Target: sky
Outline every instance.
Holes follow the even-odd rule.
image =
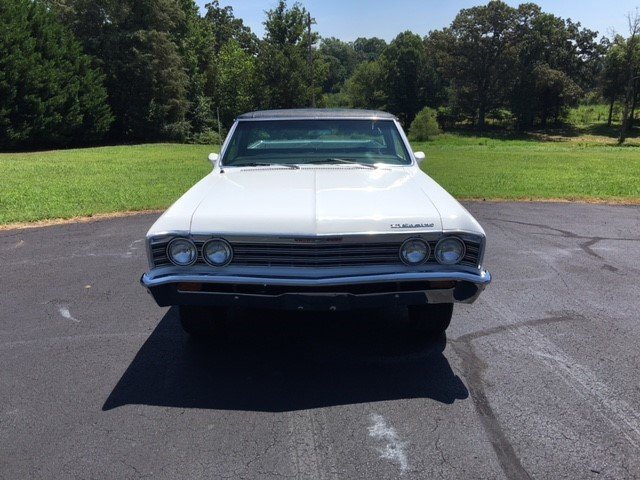
[[[450,24],[460,9],[488,3],[478,0],[299,0],[301,4],[310,12],[317,22],[315,29],[322,37],[336,37],[345,41],[352,41],[359,37],[379,37],[389,41],[402,31],[409,30],[422,36],[433,30],[442,28]],[[626,14],[640,6],[640,0],[536,0],[544,11],[579,22],[585,27],[598,31],[601,35],[609,35],[612,31],[627,34]],[[265,18],[264,12],[272,8],[277,4],[277,0],[220,0],[221,6],[232,6],[236,17],[241,19],[261,38],[264,31],[262,23]],[[509,5],[516,6],[524,1],[506,0]],[[198,4],[202,7],[210,0],[197,0]],[[288,5],[292,5],[295,0],[288,0]]]

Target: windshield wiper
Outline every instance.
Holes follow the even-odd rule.
[[[375,165],[357,161],[352,159],[341,158],[335,157],[330,158],[313,160],[308,162],[303,163],[302,165],[307,164],[330,164],[334,163],[355,165],[373,169],[379,168]]]
[[[227,165],[227,167],[282,167],[290,169],[297,169],[301,168],[298,165],[294,164],[271,163],[255,162],[249,162],[247,163],[241,163],[237,164]]]

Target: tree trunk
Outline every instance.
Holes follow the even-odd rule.
[[[638,96],[637,88],[634,87],[633,98],[629,120],[629,129],[630,133],[633,129],[635,120],[635,112],[637,104]]]
[[[607,125],[607,127],[611,127],[612,121],[612,117],[614,105],[615,97],[612,95],[610,102],[608,118]]]
[[[481,102],[479,106],[478,115],[478,120],[477,127],[480,131],[484,130],[485,125],[486,109],[484,102]]]
[[[627,87],[625,96],[624,105],[624,110],[622,120],[622,124],[618,140],[618,144],[622,144],[625,142],[628,130],[629,130],[629,110],[631,99],[631,95],[633,88],[633,79],[632,77]]]

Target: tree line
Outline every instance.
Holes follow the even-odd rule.
[[[202,15],[194,0],[3,0],[0,4],[0,148],[34,148],[149,141],[218,143],[218,130],[228,128],[237,114],[256,109],[307,107],[349,107],[383,109],[396,114],[407,127],[426,106],[444,129],[465,123],[483,130],[489,121],[507,123],[521,130],[561,123],[570,108],[586,98],[624,106],[624,131],[631,129],[640,92],[640,34],[637,16],[630,18],[629,36],[603,37],[573,21],[547,13],[532,2],[514,8],[499,0],[460,11],[448,27],[421,35],[406,31],[388,43],[380,38],[359,38],[352,42],[318,36],[313,18],[303,6],[280,0],[276,7],[265,12],[263,39],[256,36],[231,9],[211,0]]]

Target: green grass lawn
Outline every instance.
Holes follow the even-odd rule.
[[[457,198],[528,200],[544,200],[555,199],[638,203],[640,199],[640,148],[636,145],[616,147],[600,138],[588,136],[575,138],[565,141],[507,140],[443,135],[430,142],[414,145],[414,150],[424,150],[428,156],[422,168]]]
[[[213,149],[207,146],[190,145],[157,144],[151,145],[109,147],[32,153],[0,154],[0,224],[80,216],[134,210],[162,209],[169,205],[212,168],[206,157]]]
[[[161,144],[94,148],[45,152],[0,154],[0,224],[93,215],[100,213],[165,208],[211,169],[206,155],[215,148],[206,146]],[[415,150],[424,150],[428,156],[423,168],[457,198],[512,199],[541,199],[592,200],[636,203],[640,201],[640,149],[636,146],[618,147],[610,146],[611,141],[593,137],[578,137],[562,141],[533,141],[529,139],[506,139],[453,135],[443,135],[432,141],[413,145]]]

